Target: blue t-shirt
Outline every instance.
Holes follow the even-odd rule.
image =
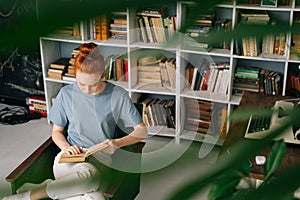
[[[65,86],[61,89],[56,98],[54,103],[49,112],[48,119],[56,125],[62,127],[68,126],[68,134],[67,139],[70,144],[84,147],[88,147],[101,142],[107,139],[116,138],[116,125],[123,129],[123,128],[136,126],[142,122],[140,115],[132,102],[126,90],[120,87],[107,82],[105,89],[101,93],[94,95],[85,94],[81,91],[76,83]]]

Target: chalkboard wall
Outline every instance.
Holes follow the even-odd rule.
[[[0,45],[0,96],[2,101],[6,98],[10,98],[23,100],[29,96],[43,96],[43,86],[42,71],[38,37],[28,42],[27,37],[17,34],[23,32],[17,30],[26,28],[26,23],[36,23],[37,19],[36,4],[36,0],[27,0],[23,1],[13,0],[10,1],[0,1],[0,25],[2,33],[6,36],[2,41],[11,41],[8,43],[4,43],[4,45]]]

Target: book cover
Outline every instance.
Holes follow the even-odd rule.
[[[124,59],[122,57],[118,57],[118,59],[117,57],[115,61],[116,75],[116,80],[119,81],[123,81],[125,80],[124,71]]]
[[[97,152],[101,151],[105,149],[110,146],[107,144],[100,143],[95,145],[94,145],[89,148],[84,152],[80,154],[74,155],[69,155],[65,153],[62,154],[60,158],[59,163],[77,162],[84,162],[88,156],[89,156]]]
[[[60,58],[50,64],[50,68],[54,69],[58,69],[65,70],[69,64],[69,62],[70,58],[66,58],[62,57],[63,58]]]

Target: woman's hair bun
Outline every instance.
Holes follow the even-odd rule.
[[[96,44],[94,43],[85,43],[81,45],[79,49],[79,54],[80,56],[85,58],[89,58],[89,57],[94,59],[95,58],[98,56],[101,56],[99,49],[98,49]]]

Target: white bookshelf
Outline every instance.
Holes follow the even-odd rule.
[[[44,36],[40,37],[40,43],[43,71],[47,111],[52,107],[51,99],[56,96],[60,88],[71,82],[48,78],[47,73],[50,63],[61,57],[71,57],[71,51],[82,43],[87,42],[94,42],[99,45],[101,52],[105,58],[112,54],[128,54],[128,62],[129,78],[128,82],[110,81],[113,83],[122,87],[127,90],[130,96],[146,94],[157,95],[165,95],[176,100],[175,110],[176,108],[176,129],[169,129],[165,127],[150,127],[148,132],[152,135],[158,135],[170,137],[174,137],[179,144],[181,139],[190,139],[198,141],[203,141],[203,135],[184,130],[183,121],[183,102],[185,98],[205,100],[211,101],[218,104],[222,104],[228,111],[228,116],[239,103],[242,97],[236,95],[232,95],[232,81],[233,73],[237,65],[241,63],[246,64],[255,64],[268,67],[274,65],[276,70],[282,74],[282,95],[285,95],[286,91],[287,74],[291,65],[300,65],[300,58],[290,57],[289,45],[291,44],[291,35],[286,36],[286,52],[284,56],[270,55],[259,55],[255,57],[236,55],[234,52],[234,41],[230,41],[230,50],[222,49],[213,49],[209,52],[192,50],[186,49],[181,47],[180,42],[174,42],[168,45],[155,43],[144,43],[137,40],[136,23],[136,9],[127,8],[127,40],[119,40],[111,39],[104,41],[94,40],[90,40],[87,34],[87,28],[85,23],[81,23],[81,37],[65,37],[53,35]],[[133,53],[138,50],[163,50],[170,58],[171,54],[176,60],[176,88],[166,87],[162,88],[137,85],[137,73],[134,69],[137,60]],[[208,57],[215,62],[221,61],[229,63],[231,76],[229,84],[229,92],[226,94],[221,94],[204,91],[193,91],[187,87],[184,78],[185,68],[184,59],[191,60],[196,63],[203,57]],[[232,21],[232,28],[235,28],[239,10],[247,9],[254,10],[265,10],[276,13],[276,15],[282,16],[286,22],[291,25],[293,21],[293,17],[298,13],[300,14],[300,8],[295,6],[295,0],[294,0],[291,6],[275,7],[263,7],[255,5],[238,5],[235,1],[231,4],[222,4],[217,6],[218,12],[216,18],[229,17]],[[191,1],[179,1],[167,6],[172,14],[177,16],[176,22],[177,28],[182,27],[186,21],[185,17],[186,13],[186,6],[194,3]],[[217,144],[222,145],[222,139],[218,139]],[[216,137],[210,141],[215,142]]]

